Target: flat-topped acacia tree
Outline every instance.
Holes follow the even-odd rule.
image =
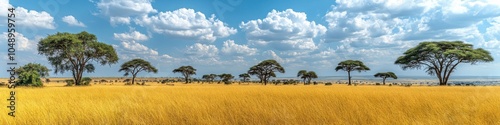
[[[197,74],[196,73],[196,69],[191,66],[182,66],[178,68],[173,70],[173,73],[180,73],[184,76],[185,80],[186,85],[187,84],[190,76],[193,75]]]
[[[395,73],[391,72],[380,72],[376,74],[375,73],[374,77],[378,77],[383,78],[383,85],[385,85],[385,82],[387,78],[391,78],[396,79],[398,78]]]
[[[45,38],[41,39],[38,44],[38,50],[39,54],[47,56],[48,60],[54,68],[54,73],[63,73],[66,71],[71,71],[75,85],[82,85],[82,76],[84,72],[90,73],[94,72],[95,68],[92,62],[96,62],[102,65],[110,64],[108,65],[114,64],[118,61],[118,57],[115,50],[112,46],[98,41],[96,36],[84,31],[77,34],[67,33],[68,32],[61,33],[59,32],[53,35],[49,35]]]
[[[269,59],[270,60],[265,60],[256,65],[251,67],[248,71],[248,74],[253,75],[257,75],[260,80],[261,83],[264,83],[264,85],[267,85],[267,83],[270,77],[276,77],[275,71],[276,72],[285,73],[285,69],[275,60]]]
[[[424,68],[427,74],[431,75],[436,75],[439,80],[439,85],[447,85],[448,80],[451,74],[456,68],[460,63],[465,63],[476,64],[480,62],[491,62],[494,60],[488,51],[481,48],[473,49],[473,45],[465,43],[461,41],[432,41],[428,42],[423,42],[419,43],[416,47],[411,48],[404,53],[404,55],[399,57],[395,62],[395,64],[400,65],[403,70],[412,69],[419,69]]]
[[[133,59],[133,60],[126,62],[125,63],[121,65],[121,70],[120,68],[119,72],[123,71],[125,72],[124,76],[128,76],[130,73],[132,76],[132,80],[131,85],[134,85],[135,79],[138,73],[142,71],[149,72],[157,73],[158,70],[147,61],[146,61],[142,59]]]
[[[242,78],[243,78],[243,82],[248,82],[248,81],[251,76],[247,73],[242,73],[244,74],[240,74],[239,77]]]
[[[301,70],[297,73],[297,77],[299,77],[303,79],[304,85],[306,84],[306,79],[307,81],[307,83],[310,84],[310,81],[314,78],[318,78],[317,74],[313,71]]]
[[[360,72],[362,71],[366,71],[370,70],[370,68],[364,65],[363,62],[362,62],[358,60],[347,60],[340,62],[336,68],[334,69],[337,71],[342,70],[348,72],[348,85],[351,85],[351,71],[356,71]]]

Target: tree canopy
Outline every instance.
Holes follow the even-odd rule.
[[[189,78],[191,75],[195,75],[196,73],[196,69],[191,66],[182,66],[178,68],[173,70],[173,73],[180,73],[184,76],[185,80],[185,83],[188,83]]]
[[[29,63],[15,70],[15,72],[18,76],[18,80],[16,81],[16,85],[30,85],[38,87],[44,86],[40,78],[41,77],[45,77],[49,76],[49,69],[46,67],[40,64],[34,63]]]
[[[235,77],[231,74],[227,74],[226,73],[218,75],[222,80],[224,82],[228,81],[234,78]]]
[[[378,77],[383,78],[383,85],[385,85],[386,78],[391,78],[396,79],[398,78],[395,73],[391,72],[378,72],[380,73],[376,73],[374,76],[374,77]]]
[[[342,70],[348,72],[348,85],[351,85],[351,71],[356,71],[360,72],[362,71],[366,71],[370,70],[370,68],[364,65],[363,62],[362,62],[358,60],[347,60],[340,62],[336,68],[334,69],[337,71]]]
[[[446,85],[451,74],[456,68],[460,63],[465,63],[476,64],[480,62],[491,62],[494,60],[488,51],[481,48],[473,49],[473,45],[465,43],[461,41],[432,41],[428,42],[421,42],[415,47],[409,49],[401,56],[395,61],[395,64],[400,65],[403,70],[412,69],[419,69],[424,68],[426,73],[430,75],[436,75],[439,80],[439,85]]]
[[[309,71],[309,72],[306,70],[300,70],[297,75],[297,77],[299,77],[303,79],[304,84],[306,84],[306,79],[307,81],[307,83],[310,84],[311,79],[316,78],[318,78],[317,74],[313,71]]]
[[[68,32],[61,33],[57,33],[53,35],[49,35],[45,38],[41,39],[38,44],[38,50],[39,54],[47,56],[48,60],[55,69],[54,72],[57,73],[63,73],[66,71],[71,71],[74,80],[76,85],[82,85],[82,76],[84,72],[90,73],[94,71],[95,69],[94,65],[90,62],[97,62],[103,65],[109,64],[110,65],[115,63],[119,60],[115,50],[112,46],[98,41],[96,36],[84,31],[77,34],[67,33]]]
[[[249,81],[248,80],[251,76],[247,73],[242,73],[244,74],[240,74],[239,77],[244,79],[242,80],[245,82]]]
[[[269,60],[265,60],[256,65],[251,67],[248,72],[248,74],[252,75],[256,75],[260,80],[261,83],[264,83],[264,85],[267,85],[267,81],[268,82],[270,77],[276,77],[275,71],[276,72],[285,73],[285,69],[276,61],[271,59]]]
[[[135,79],[138,73],[142,71],[149,72],[157,73],[158,70],[147,61],[146,61],[142,59],[133,59],[133,60],[126,62],[125,63],[121,65],[121,69],[118,71],[120,72],[124,71],[125,72],[124,76],[128,76],[130,73],[132,76],[132,80],[131,84],[134,85]]]

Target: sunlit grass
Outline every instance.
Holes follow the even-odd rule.
[[[7,115],[8,111],[7,107],[8,89],[4,87],[0,89],[0,95],[3,99],[0,118],[0,124],[99,124],[103,123],[108,124],[500,124],[500,87],[441,87],[415,86],[409,87],[391,86],[353,86],[339,85],[327,86],[321,85],[313,86],[293,85],[281,86],[245,85],[197,84],[187,85],[178,83],[174,86],[167,86],[160,84],[148,83],[152,86],[125,86],[121,83],[112,85],[96,85],[85,87],[57,87],[64,84],[51,84],[43,88],[16,88],[17,104],[16,117],[12,118]]]

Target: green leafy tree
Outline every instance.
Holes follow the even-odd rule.
[[[308,73],[307,75],[307,70],[301,70],[297,73],[297,77],[301,77],[299,78],[303,79],[304,86],[306,84],[306,80],[308,76],[307,77]]]
[[[230,74],[227,74],[223,73],[225,74],[220,74],[219,76],[223,82],[229,81],[230,80],[234,78],[234,76]]]
[[[310,81],[314,78],[318,78],[317,74],[313,71],[309,71],[309,72],[306,70],[300,70],[297,75],[297,77],[299,77],[303,79],[304,85],[306,84],[306,79],[307,81],[307,83],[310,84]]]
[[[38,48],[39,54],[47,56],[48,60],[55,69],[55,73],[64,73],[66,70],[71,72],[76,85],[82,85],[82,76],[84,72],[91,73],[96,69],[92,63],[93,62],[97,62],[103,65],[110,64],[108,65],[114,64],[118,61],[118,57],[115,50],[112,46],[98,41],[96,36],[84,31],[77,34],[67,33],[67,32],[50,35],[45,38],[41,39],[38,44]]]
[[[426,72],[430,75],[436,75],[439,80],[439,85],[447,85],[448,80],[451,74],[456,68],[460,63],[469,63],[473,65],[482,62],[491,62],[494,60],[488,51],[481,48],[473,49],[473,45],[465,43],[461,41],[442,41],[440,42],[433,41],[429,42],[423,42],[419,43],[416,47],[411,48],[404,53],[404,55],[399,57],[395,62],[395,64],[400,65],[403,70],[412,69],[419,69],[424,68]]]
[[[125,72],[124,76],[128,76],[130,73],[132,76],[132,81],[131,85],[134,85],[135,79],[138,73],[142,71],[149,72],[157,73],[158,70],[153,66],[149,62],[142,59],[134,59],[132,60],[127,62],[121,65],[121,70],[120,68],[119,72],[123,71]]]
[[[268,82],[270,77],[276,77],[275,71],[276,72],[285,73],[285,69],[276,61],[271,59],[269,60],[265,60],[256,65],[251,67],[248,72],[248,74],[252,75],[256,75],[260,80],[262,84],[263,81],[264,85],[267,85],[267,81]]]
[[[197,74],[196,73],[196,69],[191,66],[182,66],[178,68],[173,70],[173,73],[180,73],[184,76],[185,80],[186,85],[187,84],[190,76],[193,75]]]
[[[340,62],[336,68],[334,69],[337,71],[342,70],[348,72],[348,85],[351,85],[351,71],[356,71],[360,72],[362,71],[366,71],[370,70],[370,68],[364,65],[363,62],[362,62],[358,60],[347,60]]]
[[[38,87],[42,87],[43,85],[41,78],[41,77],[46,78],[44,77],[49,76],[49,69],[46,67],[40,64],[34,63],[29,63],[25,65],[20,67],[21,68],[16,69],[15,73],[18,75],[18,80],[16,81],[16,85],[29,85]]]
[[[318,78],[317,74],[313,71],[309,71],[307,74],[308,84],[310,84],[312,79],[314,78]]]
[[[202,78],[203,79],[207,80],[205,81],[213,82],[214,80],[217,76],[216,74],[205,74],[207,75],[203,75]]]
[[[383,78],[383,85],[385,85],[386,78],[391,78],[396,79],[398,78],[395,73],[391,72],[378,72],[380,73],[376,73],[374,76],[374,77],[378,77]]]
[[[240,74],[239,77],[244,79],[242,80],[245,82],[247,82],[251,76],[247,73],[242,73],[244,74]]]

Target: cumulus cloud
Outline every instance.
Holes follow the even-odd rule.
[[[71,26],[86,27],[85,24],[84,24],[76,19],[76,18],[71,15],[67,16],[64,16],[62,19],[63,22],[65,22]]]
[[[296,12],[291,9],[288,9],[284,11],[279,11],[273,10],[263,19],[252,20],[247,22],[242,22],[240,26],[245,32],[250,44],[259,45],[269,45],[279,50],[291,50],[293,49],[308,50],[318,49],[313,40],[316,37],[325,33],[327,28],[319,24],[317,24],[313,21],[308,21],[306,13],[300,12]]]
[[[37,47],[37,41],[35,40],[31,40],[27,38],[27,37],[22,34],[18,32],[15,32],[14,34],[16,37],[16,42],[15,47],[16,45],[16,50],[21,51],[36,51]],[[7,40],[8,38],[8,34],[7,32],[3,32],[1,38],[4,39],[2,42]]]
[[[114,38],[118,40],[127,41],[144,41],[149,39],[149,37],[144,34],[141,33],[137,31],[130,31],[132,32],[124,33],[114,33]]]
[[[155,50],[153,50],[141,44],[134,41],[122,41],[121,44],[125,49],[141,54],[144,54],[153,56],[157,56],[158,54],[159,53]]]
[[[236,29],[229,27],[221,21],[215,18],[215,14],[208,18],[204,14],[200,12],[196,12],[192,9],[182,8],[174,11],[161,12],[156,15],[150,16],[145,15],[141,17],[134,20],[138,25],[149,28],[151,30],[156,33],[177,37],[191,39],[199,41],[207,41],[212,42],[219,38],[223,38],[236,33],[237,31]]]
[[[203,44],[199,43],[194,43],[196,44],[187,47],[185,52],[188,56],[197,58],[202,57],[211,57],[211,58],[219,56],[218,55],[218,48],[214,45]]]
[[[96,4],[101,14],[111,17],[110,18],[110,22],[112,25],[121,24],[130,24],[130,17],[133,16],[140,16],[145,15],[151,13],[155,13],[158,11],[151,6],[151,0],[129,0],[125,1],[121,0],[101,0]]]
[[[251,55],[255,55],[257,53],[257,49],[255,48],[251,48],[246,45],[240,45],[235,43],[234,40],[228,40],[223,43],[223,47],[221,51],[226,54],[244,55],[249,56]]]
[[[21,27],[38,28],[41,29],[55,29],[55,27],[54,18],[48,13],[44,11],[40,12],[38,12],[34,10],[28,10],[22,7],[16,7],[16,12],[15,10],[16,16],[16,24],[20,26]]]

